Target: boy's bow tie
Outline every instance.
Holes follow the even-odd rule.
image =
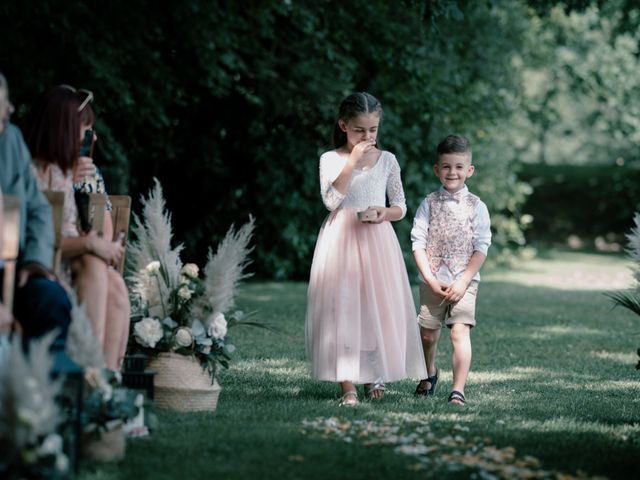
[[[464,191],[460,191],[453,193],[448,192],[443,190],[442,195],[443,199],[446,200],[454,201],[459,203],[461,200],[463,196]]]

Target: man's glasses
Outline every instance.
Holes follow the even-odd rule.
[[[93,101],[94,96],[92,92],[88,90],[84,89],[79,89],[77,90],[73,87],[69,85],[64,84],[59,86],[59,87],[70,91],[76,93],[81,93],[86,95],[86,96],[78,108],[78,112],[81,112],[89,103]]]

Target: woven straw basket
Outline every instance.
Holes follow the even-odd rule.
[[[97,435],[95,432],[83,433],[81,448],[83,456],[88,459],[106,462],[109,461],[118,461],[123,459],[125,455],[125,437],[121,422],[117,427]]]
[[[210,376],[207,370],[202,368],[199,362],[192,357],[169,352],[161,353],[150,361],[148,368],[156,372],[154,383],[154,402],[158,407],[181,411],[215,411],[221,388],[216,379],[212,385]]]

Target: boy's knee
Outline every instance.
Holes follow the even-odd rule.
[[[470,329],[471,329],[470,325],[461,323],[456,323],[451,326],[451,338],[453,342],[466,339],[470,336]]]

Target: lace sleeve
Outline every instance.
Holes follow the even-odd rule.
[[[387,182],[387,197],[388,197],[390,206],[397,206],[401,208],[402,212],[402,219],[405,215],[407,210],[406,201],[402,184],[399,165],[395,157],[392,154],[391,166]]]
[[[328,210],[332,211],[339,207],[346,196],[333,187],[333,183],[340,173],[342,169],[340,158],[337,154],[331,152],[327,152],[320,157],[320,180],[321,194],[324,204]]]

